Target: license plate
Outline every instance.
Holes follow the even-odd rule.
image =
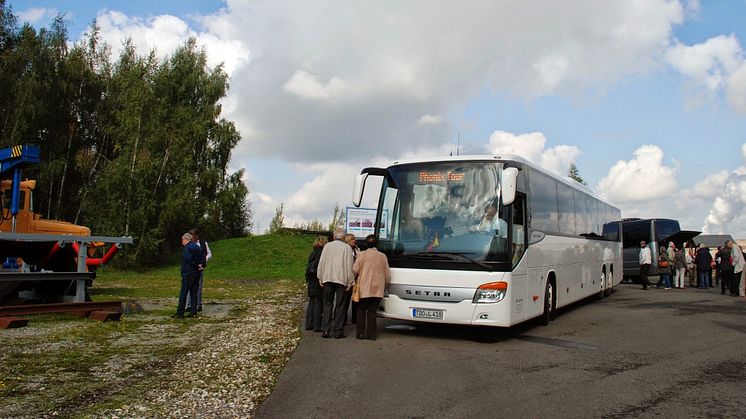
[[[416,308],[412,308],[412,314],[414,318],[420,318],[438,320],[442,320],[444,311],[442,310],[424,309]]]

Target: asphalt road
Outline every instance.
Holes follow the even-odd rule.
[[[378,319],[379,340],[355,340],[353,326],[348,326],[346,339],[326,339],[307,331],[269,398],[259,407],[257,418],[358,417],[412,418],[431,417],[663,417],[682,418],[687,417],[746,418],[746,304],[736,297],[722,296],[718,290],[640,290],[638,285],[621,284],[611,296],[599,301],[588,300],[560,311],[556,320],[546,327],[528,323],[499,331]]]

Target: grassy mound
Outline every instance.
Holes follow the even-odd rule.
[[[312,249],[313,236],[293,235],[265,235],[231,239],[209,243],[213,258],[208,264],[205,275],[204,300],[214,300],[242,298],[247,291],[268,285],[279,279],[292,280],[303,280],[307,258]],[[157,298],[178,296],[180,285],[180,270],[179,259],[180,255],[169,255],[170,264],[144,272],[126,271],[105,268],[100,270],[91,292],[93,300],[102,300],[122,298]]]

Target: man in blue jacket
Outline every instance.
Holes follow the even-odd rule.
[[[178,305],[176,314],[171,317],[177,318],[184,318],[187,292],[189,293],[191,302],[190,307],[191,308],[189,317],[197,317],[197,294],[199,283],[200,273],[204,267],[201,264],[202,252],[198,245],[193,242],[193,236],[186,232],[182,237],[181,275],[182,279]]]

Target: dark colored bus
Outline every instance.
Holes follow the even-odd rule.
[[[678,220],[659,218],[648,219],[630,218],[617,223],[613,223],[604,227],[604,236],[607,230],[622,230],[624,278],[637,281],[640,275],[639,254],[641,241],[645,241],[651,249],[652,260],[649,275],[658,275],[657,258],[660,246],[666,246],[669,242],[673,241],[677,248],[682,246],[700,233],[699,231],[693,231],[681,230]]]

